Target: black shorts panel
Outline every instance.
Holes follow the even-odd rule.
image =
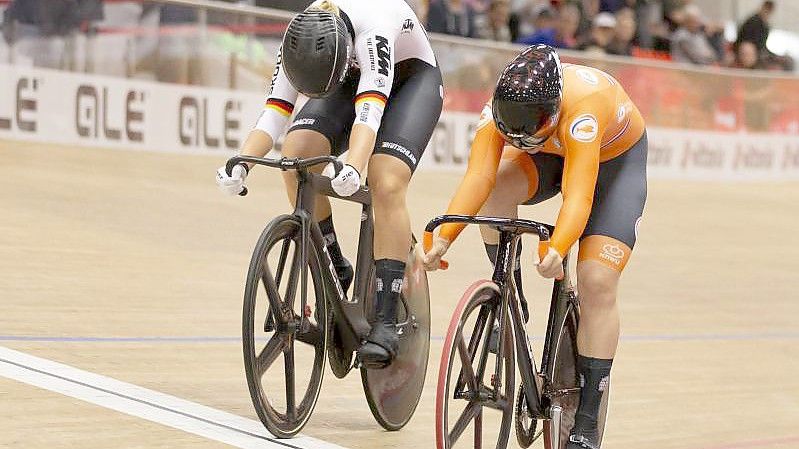
[[[374,154],[386,154],[396,157],[408,165],[413,173],[417,166],[428,144],[439,118],[443,104],[442,93],[442,80],[440,69],[416,59],[399,62],[395,69],[395,78],[391,94],[387,103],[376,139]],[[355,119],[354,101],[359,78],[357,74],[348,78],[342,86],[331,95],[325,98],[309,100],[297,114],[289,130],[306,129],[318,131],[328,139],[331,145],[331,154],[338,156],[347,150],[349,135]]]
[[[422,61],[413,59],[399,63],[397,69],[403,74],[396,82],[386,108],[377,137],[374,154],[388,154],[405,162],[413,173],[418,165],[438,122],[443,105],[442,92],[442,77],[438,67],[434,67]]]
[[[553,197],[560,193],[564,164],[564,160],[561,156],[539,152],[528,156],[532,159],[537,171],[538,177],[538,186],[535,195],[523,204],[527,205],[537,204]]]
[[[646,132],[640,140],[629,150],[615,158],[600,164],[597,185],[595,191],[592,211],[585,230],[581,238],[591,235],[602,235],[617,239],[633,249],[637,238],[637,229],[638,223],[642,216],[647,196],[647,165],[648,143]]]
[[[330,143],[332,155],[338,156],[346,151],[350,132],[355,119],[354,98],[358,81],[357,77],[350,77],[340,87],[328,97],[316,99],[309,99],[296,115],[289,132],[300,129],[314,130],[324,135]]]
[[[635,245],[638,222],[642,215],[647,195],[647,161],[648,145],[647,136],[645,132],[640,140],[626,152],[612,159],[600,164],[591,213],[581,239],[591,235],[603,235],[620,241],[631,248]],[[555,155],[540,152],[530,155],[538,173],[538,189],[534,196],[523,204],[530,205],[545,201],[560,192],[563,169],[563,158]]]

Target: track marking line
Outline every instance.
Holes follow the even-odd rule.
[[[346,449],[340,446],[307,436],[301,436],[285,440],[278,439],[268,433],[260,422],[131,384],[0,346],[0,376],[72,397],[103,407],[210,439],[243,449]]]

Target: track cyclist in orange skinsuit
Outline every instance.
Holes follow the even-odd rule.
[[[536,45],[526,49],[503,70],[491,103],[485,107],[471,151],[467,172],[447,210],[451,214],[517,217],[517,205],[535,204],[562,192],[563,202],[546,255],[538,263],[538,272],[545,278],[562,277],[562,259],[579,239],[577,286],[580,299],[581,319],[578,331],[578,370],[583,387],[574,426],[569,437],[568,449],[598,449],[597,420],[602,394],[606,390],[619,336],[619,315],[616,301],[618,281],[633,248],[646,197],[646,172],[647,140],[643,117],[617,81],[602,71],[585,66],[561,64],[555,50],[545,45]],[[427,269],[437,269],[441,258],[465,226],[450,223],[442,227],[424,261]],[[498,233],[488,228],[480,228],[491,262],[496,258]]]

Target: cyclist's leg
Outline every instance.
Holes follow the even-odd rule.
[[[440,114],[443,101],[441,95],[441,77],[439,69],[417,60],[402,61],[397,68],[398,72],[408,74],[406,78],[397,80],[384,114],[381,128],[377,136],[374,153],[368,165],[368,180],[373,199],[373,209],[375,222],[374,251],[377,286],[376,311],[377,320],[365,344],[359,350],[360,359],[374,367],[390,362],[395,354],[398,340],[395,327],[396,321],[396,309],[404,277],[405,263],[411,243],[410,221],[406,203],[407,186],[431,137]]]
[[[498,172],[495,186],[486,202],[481,210],[481,215],[515,218],[518,216],[518,205],[525,204],[534,204],[550,198],[559,192],[559,185],[563,167],[561,158],[553,155],[538,153],[532,156],[521,150],[509,146],[504,149]],[[491,263],[495,263],[498,247],[498,231],[486,226],[480,227],[487,254]],[[517,259],[517,265],[514,275],[515,281],[519,289],[517,293],[521,299],[525,321],[529,318],[527,303],[522,289],[521,265]],[[520,244],[516,257],[520,257],[521,249]]]
[[[298,157],[305,158],[332,154],[330,142],[326,136],[318,131],[307,129],[292,129],[286,136],[281,152],[282,156],[292,158]],[[296,206],[296,195],[297,183],[296,172],[289,170],[282,172],[282,176],[286,189],[287,194],[292,206]],[[332,215],[330,203],[327,197],[317,194],[314,209],[314,217],[318,222]],[[321,173],[323,166],[311,167],[311,171]]]
[[[305,158],[330,154],[339,155],[346,146],[347,137],[354,118],[353,98],[356,80],[349,80],[330,97],[309,100],[298,113],[287,135],[282,148],[282,156]],[[324,236],[327,248],[345,291],[353,280],[353,270],[351,265],[343,256],[336,236],[329,199],[321,195],[317,195],[315,200],[314,215]],[[290,201],[294,206],[297,184],[295,171],[287,171],[282,174]],[[321,165],[311,168],[314,172],[319,173],[325,168]],[[350,111],[349,115],[341,111]]]
[[[642,215],[646,198],[646,170],[647,140],[645,134],[639,142],[624,154],[600,165],[599,173],[592,212],[580,243],[577,270],[577,277],[581,316],[578,332],[578,370],[584,382],[572,437],[581,441],[587,440],[587,444],[571,443],[568,449],[578,449],[597,442],[596,427],[602,395],[607,385],[619,338],[619,316],[617,300],[618,281],[636,241],[637,225]]]
[[[410,220],[406,204],[407,187],[412,175],[410,168],[401,160],[385,154],[374,154],[369,162],[369,186],[372,191],[374,219],[374,252],[377,289],[375,305],[376,309],[375,313],[376,319],[368,340],[387,350],[386,354],[374,347],[359,351],[362,357],[381,359],[391,358],[399,340],[394,327],[396,323],[396,308],[404,279],[405,263],[411,243]]]

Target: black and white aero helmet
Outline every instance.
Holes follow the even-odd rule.
[[[292,19],[283,38],[282,51],[282,62],[286,75],[294,88],[308,97],[319,98],[327,96],[343,83],[347,73],[353,48],[352,37],[345,23],[334,6],[323,9],[313,5]],[[322,2],[329,6],[331,2]]]

